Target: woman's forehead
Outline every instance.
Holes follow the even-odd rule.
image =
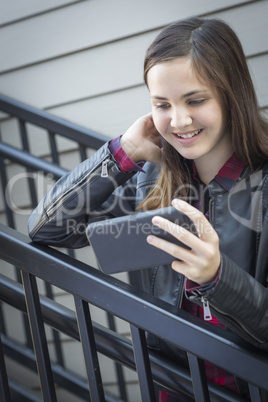
[[[190,92],[194,91],[194,92],[203,90],[208,89],[209,85],[199,78],[194,69],[192,65],[192,61],[188,58],[177,58],[170,61],[160,63],[153,66],[149,71],[147,77],[148,85],[150,92],[155,90],[164,89],[168,90],[174,87],[183,89],[182,91]]]

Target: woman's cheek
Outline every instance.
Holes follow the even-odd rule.
[[[154,124],[158,132],[163,136],[165,136],[166,131],[167,133],[168,124],[167,119],[158,115],[154,115],[153,113],[153,118]]]

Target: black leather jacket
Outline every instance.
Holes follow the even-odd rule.
[[[268,351],[268,172],[268,163],[251,175],[247,166],[230,193],[225,190],[214,180],[209,184],[210,208],[210,221],[220,237],[221,263],[220,277],[216,285],[203,295],[209,302],[212,314],[218,318],[226,327],[257,347]],[[89,245],[83,229],[92,221],[132,213],[148,192],[155,181],[158,173],[157,167],[151,163],[146,163],[144,167],[145,173],[125,173],[121,172],[106,143],[101,149],[71,172],[61,178],[39,204],[29,219],[29,236],[35,241],[59,247],[78,248]],[[184,277],[166,266],[161,266],[141,271],[143,287],[148,292],[180,309],[184,288]],[[189,296],[191,301],[200,304],[201,295],[197,293]],[[150,347],[160,348],[159,343],[151,338]]]

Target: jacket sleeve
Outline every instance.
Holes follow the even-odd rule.
[[[222,267],[219,280],[214,288],[208,292],[206,296],[212,311],[226,327],[239,335],[251,344],[268,351],[268,289],[254,278],[231,261],[226,255],[222,255]]]
[[[29,218],[28,225],[29,235],[32,240],[40,243],[59,247],[78,248],[87,246],[88,242],[85,231],[88,224],[92,221],[128,214],[134,211],[135,185],[130,179],[134,176],[133,172],[124,173],[119,169],[108,148],[108,142],[103,147],[98,150],[92,157],[86,160],[69,173],[60,178],[50,191],[40,202]]]
[[[261,236],[255,275],[255,278],[242,269],[229,258],[225,254],[221,254],[221,268],[219,278],[215,286],[206,292],[202,296],[206,298],[209,304],[212,314],[220,320],[226,327],[240,336],[248,342],[268,352],[268,276],[268,250],[267,246],[268,238],[268,213],[266,213]],[[189,297],[190,300],[201,305],[201,295],[195,294]]]

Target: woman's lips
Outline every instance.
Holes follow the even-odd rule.
[[[182,133],[173,133],[174,136],[180,143],[187,144],[194,142],[199,135],[200,135],[203,130],[204,129],[199,129],[194,131]]]

